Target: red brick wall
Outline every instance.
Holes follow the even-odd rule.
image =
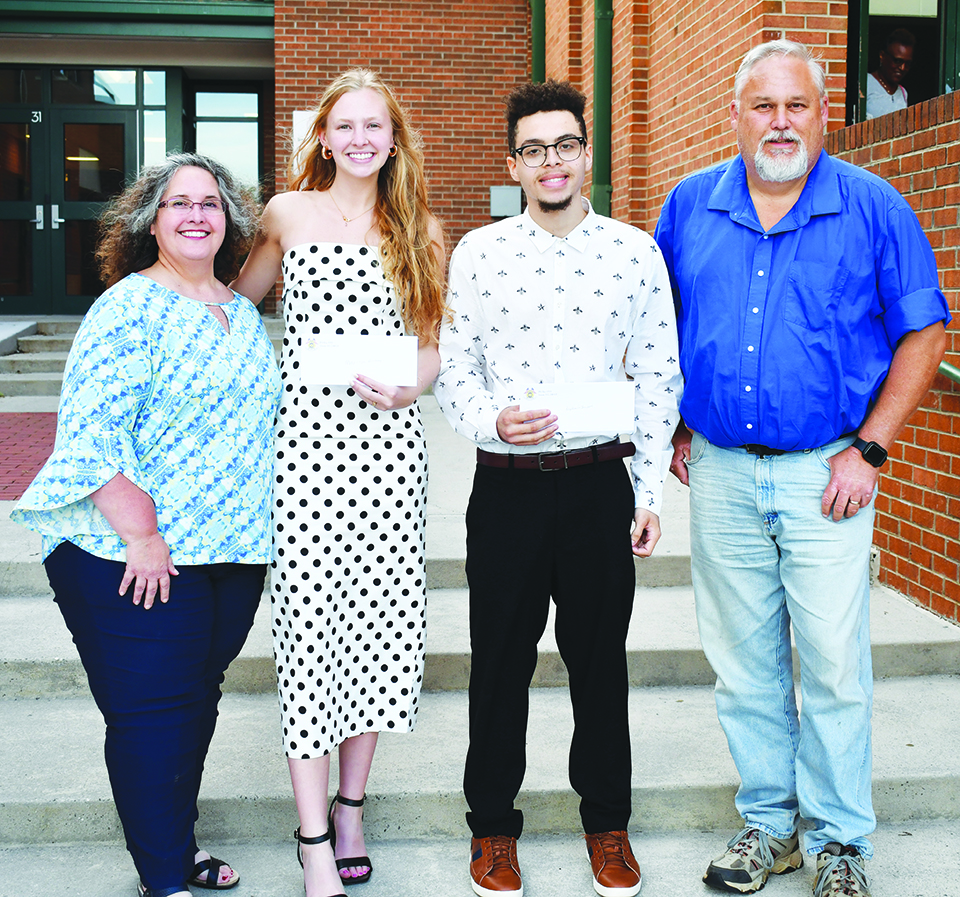
[[[737,147],[728,119],[735,71],[746,50],[762,41],[785,37],[812,46],[825,60],[830,108],[827,150],[890,179],[915,208],[935,250],[943,286],[955,318],[960,319],[960,234],[958,166],[960,162],[960,92],[881,119],[843,129],[848,3],[828,0],[725,0],[713,4],[692,0],[615,0],[613,96],[613,216],[652,231],[667,191],[685,175],[732,156]],[[960,621],[960,387],[939,375],[929,396],[911,420],[881,478],[875,541],[881,551],[881,580],[949,619]],[[547,76],[568,77],[592,98],[592,6],[582,0],[547,0]],[[948,360],[960,367],[960,335],[950,332]],[[579,51],[578,63],[563,67],[566,47]],[[575,16],[580,16],[580,42],[575,41]]]
[[[706,4],[693,0],[650,0],[648,173],[640,186],[641,208],[635,223],[652,230],[668,190],[685,175],[730,157],[737,149],[729,118],[735,72],[743,56],[751,47],[768,40],[784,38],[803,42],[823,57],[827,73],[827,90],[831,101],[829,129],[843,126],[846,65],[847,4],[809,0],[735,0]]]
[[[546,71],[548,76],[560,80],[568,80],[579,87],[582,83],[583,75],[582,67],[583,63],[582,32],[585,0],[546,0],[545,8],[547,40],[545,50]],[[587,14],[591,12],[593,4],[588,4]]]
[[[650,54],[650,3],[615,0],[612,63],[612,181],[615,186],[611,199],[611,214],[618,219],[632,221],[642,220],[644,205],[643,185],[648,181],[650,166],[650,152],[637,152],[641,148],[648,147],[649,140]]]
[[[881,581],[950,619],[960,622],[960,386],[938,374],[932,390],[901,436],[881,477],[874,541],[881,551]],[[827,135],[827,151],[884,177],[905,196],[916,212],[934,250],[943,287],[956,323],[960,318],[960,186],[957,167],[960,162],[960,93],[954,93]],[[960,367],[960,332],[949,330],[947,360]]]
[[[505,167],[506,143],[502,98],[515,84],[529,77],[529,10],[527,0],[455,0],[442,4],[413,0],[383,0],[373,3],[357,0],[275,0],[276,103],[278,188],[282,189],[289,152],[284,140],[290,131],[293,111],[314,108],[322,88],[344,69],[360,66],[376,70],[391,84],[424,136],[431,201],[435,212],[444,222],[451,248],[467,230],[489,223],[489,186],[512,184]]]
[[[735,153],[735,139],[728,122],[735,70],[746,51],[762,41],[782,37],[803,41],[823,56],[827,68],[828,90],[832,98],[830,128],[842,127],[844,108],[847,3],[810,0],[729,0],[723,3],[704,3],[699,0],[614,0],[613,95],[613,216],[652,230],[667,191],[684,176]],[[547,76],[570,79],[593,100],[593,7],[582,0],[547,0]]]

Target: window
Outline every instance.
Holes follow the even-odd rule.
[[[223,164],[243,183],[249,186],[257,186],[260,180],[259,95],[256,90],[198,88],[196,94],[196,152],[212,157]]]
[[[867,74],[878,72],[881,53],[891,32],[902,28],[912,33],[915,39],[912,65],[900,83],[907,93],[907,103],[911,106],[955,89],[958,81],[957,16],[960,0],[852,0],[849,5],[847,99],[847,124],[865,119]]]

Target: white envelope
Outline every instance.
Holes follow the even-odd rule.
[[[557,416],[559,429],[565,436],[582,435],[633,433],[634,427],[634,384],[628,380],[619,382],[538,384],[521,391],[520,410],[548,409]]]
[[[299,374],[303,383],[317,385],[349,385],[359,373],[385,385],[402,386],[417,386],[418,338],[414,336],[338,335],[309,335],[301,340]]]

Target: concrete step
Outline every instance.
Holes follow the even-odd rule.
[[[1,897],[71,897],[134,897],[137,878],[132,863],[121,842],[39,845],[0,848],[0,879],[10,883],[0,887]],[[955,820],[913,821],[908,824],[881,824],[872,838],[877,854],[867,867],[874,897],[958,897],[956,857],[960,843],[960,824]],[[465,826],[455,836],[417,840],[370,840],[370,851],[375,870],[370,882],[362,888],[364,897],[410,897],[415,894],[466,897],[471,893],[467,868],[469,834]],[[643,874],[642,897],[686,897],[712,894],[699,881],[707,863],[724,848],[732,830],[645,833],[634,827],[630,838]],[[283,830],[263,830],[257,837],[223,844],[202,836],[200,844],[232,863],[241,874],[240,885],[232,893],[239,897],[289,897],[303,893],[303,881],[290,834],[297,821],[292,816]],[[519,841],[519,856],[526,897],[590,897],[594,894],[583,839],[576,835],[527,835]],[[809,860],[799,873],[777,877],[770,886],[776,897],[810,897],[816,864]],[[206,821],[201,816],[197,831],[203,830]]]
[[[73,315],[71,316],[41,316],[28,320],[14,317],[4,318],[0,322],[22,330],[34,330],[36,334],[47,336],[61,335],[66,337],[75,335],[82,320],[82,316]],[[275,315],[263,316],[264,326],[270,335],[282,336],[283,330],[283,322],[282,317]]]
[[[9,395],[18,395],[29,394],[59,396],[62,385],[62,377],[69,350],[34,351],[30,349],[25,349],[17,353],[0,357],[0,392]],[[274,337],[271,341],[278,359],[282,341],[282,337]],[[56,377],[33,379],[33,376],[42,373],[56,374]],[[24,384],[18,392],[17,383]]]
[[[69,333],[56,332],[52,334],[39,333],[34,335],[22,337],[18,340],[19,352],[24,353],[69,352],[72,345],[75,334]]]
[[[62,385],[62,375],[67,357],[81,320],[79,316],[42,319],[35,322],[11,322],[7,328],[16,333],[14,339],[3,342],[3,349],[0,353],[0,396],[8,397],[31,396],[59,396]],[[264,324],[276,352],[280,351],[283,332],[283,320],[277,317],[264,317]]]
[[[67,338],[71,339],[75,336],[83,318],[79,315],[66,315],[59,317],[38,318],[28,323],[34,324],[36,333],[23,335],[20,339],[26,339],[31,336]],[[263,317],[263,325],[270,336],[283,337],[283,318],[276,315],[269,315]],[[34,344],[42,347],[48,344],[41,341]],[[20,348],[20,352],[38,351]],[[41,348],[39,351],[46,351]],[[20,322],[21,326],[25,322]]]
[[[7,374],[26,374],[56,372],[62,373],[69,353],[65,351],[51,352],[28,353],[20,352],[10,355],[0,356],[0,373]]]
[[[130,859],[121,843],[0,848],[0,864],[16,888],[0,892],[6,897],[48,897],[52,894],[91,897],[133,896],[137,879]],[[881,824],[872,838],[877,856],[867,866],[874,897],[958,897],[955,852],[960,845],[960,826],[953,821],[912,821],[909,826]],[[376,872],[363,890],[366,897],[405,897],[424,894],[464,896],[471,894],[467,869],[469,835],[465,827],[459,836],[444,839],[377,841],[370,848]],[[643,874],[642,897],[687,897],[711,894],[699,880],[708,862],[724,848],[731,830],[652,833],[633,831],[631,841]],[[582,837],[567,835],[525,835],[518,846],[526,897],[592,897],[594,893]],[[234,864],[242,876],[236,897],[289,897],[303,892],[302,874],[295,859],[293,841],[268,839],[237,841],[221,848],[220,844],[201,842]],[[772,887],[777,897],[810,897],[816,864],[809,860],[799,873],[777,877]]]
[[[0,699],[0,726],[5,734],[5,761],[0,771],[0,844],[116,839],[119,833],[102,756],[103,722],[91,698],[56,700]],[[736,829],[739,821],[732,801],[738,782],[714,708],[713,690],[706,686],[632,689],[629,698],[633,754],[634,826],[643,831]],[[874,799],[878,817],[886,822],[960,817],[960,756],[951,749],[960,719],[960,676],[930,676],[877,682],[874,715]],[[412,735],[382,734],[369,784],[365,826],[372,839],[458,837],[463,833],[462,769],[467,743],[467,701],[464,692],[425,693],[417,728]],[[199,798],[207,837],[219,840],[260,838],[267,832],[287,834],[295,817],[287,770],[279,744],[279,713],[275,695],[225,695]],[[536,689],[531,692],[527,773],[518,803],[524,810],[527,833],[578,832],[577,800],[567,782],[567,754],[573,723],[566,689]]]
[[[0,602],[0,644],[5,645],[0,663],[0,698],[67,698],[88,695],[85,676],[69,634],[53,601],[38,598],[6,598]],[[716,679],[701,650],[697,632],[692,589],[688,587],[639,588],[627,643],[630,682],[633,687],[676,685],[685,686],[711,685]],[[918,607],[887,588],[873,588],[871,618],[875,678],[960,674],[960,629]],[[435,691],[466,689],[469,680],[470,654],[468,623],[468,591],[442,588],[429,593],[424,689]],[[265,593],[255,624],[240,656],[229,669],[224,691],[245,694],[274,694],[275,677],[268,597]],[[554,641],[553,611],[540,645],[540,657],[534,680],[535,687],[566,687],[567,673]]]
[[[28,318],[20,316],[0,316],[0,355],[7,355],[18,351],[18,340],[36,334],[52,335],[58,333],[75,334],[81,320],[81,316],[43,316],[32,318]]]
[[[53,316],[37,319],[37,333],[44,335],[75,335],[82,320],[82,316]]]
[[[20,374],[10,373],[0,374],[0,396],[58,396],[62,385],[62,369],[58,371],[39,372],[27,374]]]

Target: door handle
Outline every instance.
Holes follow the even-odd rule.
[[[59,229],[59,224],[65,223],[65,219],[59,217],[59,204],[51,204],[51,229]]]
[[[35,223],[38,231],[44,229],[44,209],[43,205],[35,205],[35,211],[36,217],[33,219],[29,219],[29,223]]]

